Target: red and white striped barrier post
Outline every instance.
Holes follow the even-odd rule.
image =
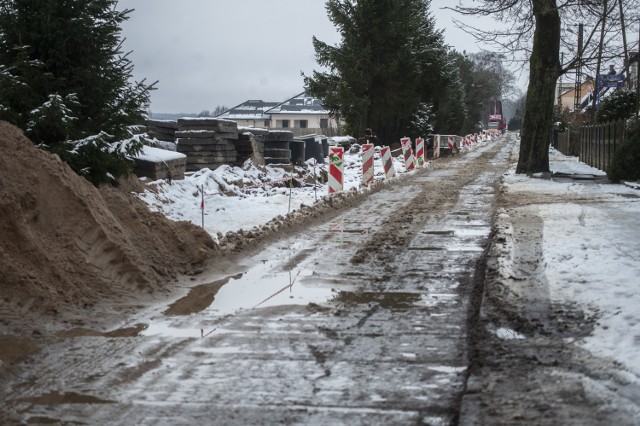
[[[363,166],[362,183],[364,185],[369,185],[373,183],[374,179],[374,145],[368,143],[362,145],[362,168]]]
[[[401,142],[405,164],[405,169],[409,171],[414,169],[415,167],[413,152],[411,145],[411,141],[410,138],[401,138]]]
[[[390,179],[395,177],[395,172],[391,152],[390,148],[386,146],[381,148],[381,154],[383,167],[385,175],[385,179]]]
[[[455,137],[453,136],[448,136],[448,147],[452,152],[455,151],[456,147]]]
[[[342,192],[344,185],[344,147],[329,147],[329,165],[328,188],[329,193]]]
[[[417,165],[418,167],[422,167],[425,163],[425,142],[423,138],[416,138],[416,155]]]

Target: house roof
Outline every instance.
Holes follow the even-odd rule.
[[[260,100],[248,100],[216,116],[216,118],[221,118],[235,120],[257,120],[268,119],[270,118],[266,111],[278,105],[278,102],[267,102]]]
[[[305,91],[269,109],[264,113],[271,114],[303,114],[307,115],[311,114],[318,115],[326,115],[330,113],[323,105],[321,100],[310,95]]]

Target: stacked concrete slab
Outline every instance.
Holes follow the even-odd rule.
[[[268,135],[265,136],[264,145],[264,154],[265,164],[290,164],[291,158],[290,143],[294,140],[292,131],[280,130],[270,130]]]
[[[177,121],[178,129],[176,133],[177,151],[187,156],[186,165],[186,171],[196,171],[204,168],[215,169],[222,165],[232,165],[239,161],[235,144],[238,139],[238,130],[237,123],[232,121],[212,118],[182,118]]]
[[[264,164],[264,140],[269,133],[269,129],[259,128],[241,127],[243,128],[239,128],[238,140],[235,141],[235,144],[238,156],[237,163],[239,165],[243,164],[247,159],[251,158],[255,164]]]
[[[143,151],[134,158],[134,164],[133,173],[140,177],[146,177],[152,180],[165,179],[184,179],[184,175],[186,168],[186,156],[179,153],[158,148],[144,146]]]
[[[175,134],[178,129],[178,125],[176,121],[170,120],[152,120],[150,119],[146,121],[147,134],[161,141],[170,142],[175,142],[176,138]]]

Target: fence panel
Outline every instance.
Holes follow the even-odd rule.
[[[604,124],[583,126],[579,128],[577,136],[577,142],[574,146],[576,152],[562,152],[566,154],[577,154],[581,161],[593,167],[606,171],[614,156],[617,148],[624,139],[624,133],[625,125],[624,121],[617,121]]]

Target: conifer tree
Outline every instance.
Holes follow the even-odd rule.
[[[103,134],[102,139],[118,140],[128,136],[127,127],[141,122],[149,103],[149,92],[154,86],[141,82],[132,82],[132,63],[121,49],[120,25],[127,19],[130,10],[116,11],[117,0],[1,0],[0,5],[0,117],[24,129],[36,144],[45,143],[52,151],[60,153],[64,160],[69,160],[69,141],[85,139],[92,135]],[[126,155],[111,155],[103,149],[94,155],[108,155],[100,162],[105,163],[114,162],[110,176],[117,176],[117,171],[125,170],[119,162],[126,161]],[[90,178],[95,183],[110,179],[101,174]],[[76,170],[87,172],[87,167],[76,163]]]
[[[314,71],[312,76],[305,76],[305,84],[310,92],[324,99],[327,108],[346,121],[348,130],[355,135],[362,135],[365,128],[372,128],[384,140],[394,140],[410,129],[418,113],[425,110],[425,105],[432,104],[438,86],[444,83],[446,59],[446,53],[441,32],[435,30],[433,19],[429,13],[430,1],[416,0],[327,0],[326,7],[329,17],[342,37],[342,43],[334,47],[315,38],[313,42],[318,63],[329,71]]]

